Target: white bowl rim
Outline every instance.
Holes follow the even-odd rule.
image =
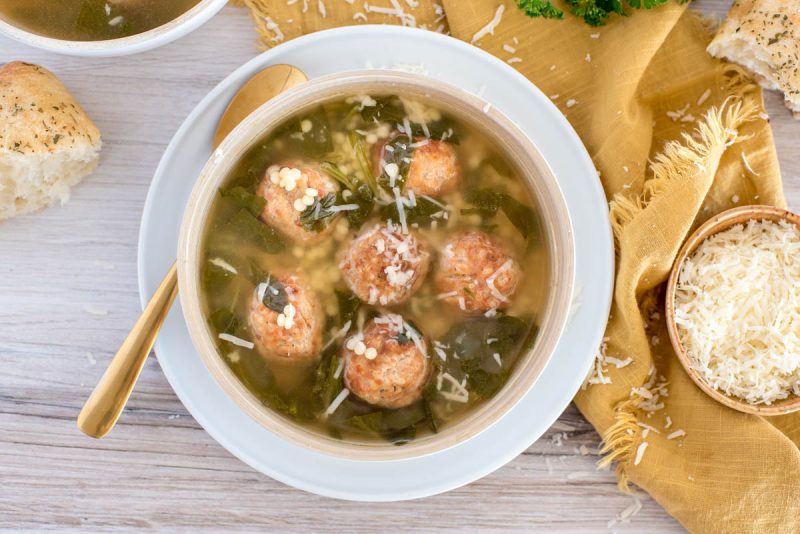
[[[553,354],[569,318],[575,273],[575,254],[571,219],[557,178],[533,141],[498,109],[485,107],[482,99],[440,80],[412,73],[371,69],[350,71],[318,77],[274,98],[263,105],[240,124],[212,154],[194,186],[182,221],[178,249],[179,292],[186,322],[194,345],[206,367],[228,396],[234,400],[240,409],[274,433],[298,445],[326,454],[352,459],[356,450],[359,460],[391,461],[426,456],[455,446],[483,432],[508,414],[536,383]],[[196,209],[198,203],[204,206],[220,182],[209,177],[227,175],[240,154],[267,131],[286,118],[279,110],[290,101],[306,99],[304,106],[312,104],[311,98],[319,91],[337,88],[343,83],[364,84],[376,82],[381,85],[415,85],[420,92],[428,91],[462,102],[475,111],[481,110],[499,128],[513,133],[514,140],[543,175],[529,180],[538,191],[537,200],[542,217],[558,224],[561,229],[547,228],[551,276],[545,317],[541,319],[536,343],[525,355],[537,354],[536,360],[527,363],[511,376],[503,388],[464,422],[459,422],[445,433],[412,442],[401,447],[364,446],[323,437],[264,408],[223,362],[202,313],[197,288],[197,240],[192,238],[206,226],[207,211]],[[256,126],[266,115],[272,122],[267,126]],[[530,382],[520,384],[525,378]]]
[[[112,57],[134,54],[162,46],[188,34],[208,21],[226,5],[228,0],[201,0],[200,2],[176,18],[162,25],[147,31],[130,36],[117,39],[94,41],[73,41],[49,37],[31,32],[18,27],[0,17],[0,33],[24,44],[52,52],[69,55],[96,57]]]

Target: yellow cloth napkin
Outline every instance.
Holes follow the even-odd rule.
[[[399,23],[447,31],[468,42],[498,13],[498,6],[505,5],[496,29],[475,44],[503,59],[509,61],[555,101],[582,138],[597,167],[611,205],[611,217],[617,244],[617,272],[613,306],[607,329],[604,354],[615,359],[597,362],[601,372],[576,396],[575,403],[604,439],[605,464],[615,462],[622,489],[631,481],[647,491],[687,528],[702,533],[800,532],[800,414],[769,419],[737,413],[712,401],[689,380],[671,349],[663,318],[663,286],[681,243],[692,229],[717,212],[741,204],[785,205],[777,159],[759,88],[736,68],[713,59],[704,51],[712,32],[697,14],[672,1],[658,9],[638,11],[628,18],[613,17],[607,26],[593,29],[569,14],[562,20],[530,19],[521,14],[512,0],[421,0],[418,7],[405,0],[370,0],[370,5],[387,8],[395,14],[367,12],[362,1],[350,4],[343,0],[300,0],[288,6],[283,0],[242,0],[253,10],[265,47],[317,29],[360,23]]]

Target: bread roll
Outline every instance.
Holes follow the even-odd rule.
[[[0,67],[0,221],[49,206],[58,201],[62,204],[68,200],[71,187],[77,184],[97,166],[101,144],[100,132],[68,91],[52,73],[40,66],[19,62],[12,62]]]
[[[794,113],[795,118],[800,118],[800,0],[736,0],[721,27],[707,49],[711,55],[737,63],[752,72],[763,87],[783,92],[786,104]]]

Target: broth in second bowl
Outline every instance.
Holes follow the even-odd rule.
[[[202,0],[4,0],[0,0],[0,18],[17,27],[32,33],[52,38],[73,41],[95,41],[116,39],[136,35],[163,25],[175,19],[199,3]]]
[[[538,321],[547,303],[549,257],[535,202],[526,184],[500,150],[478,130],[424,102],[396,96],[358,95],[323,104],[285,122],[249,150],[228,176],[212,206],[201,247],[201,298],[208,323],[225,363],[263,405],[313,431],[354,442],[384,440],[399,444],[446,428],[472,413],[502,388],[520,357],[535,343]]]

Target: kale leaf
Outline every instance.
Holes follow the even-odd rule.
[[[315,372],[312,392],[316,401],[316,406],[318,413],[326,410],[343,388],[341,377],[336,379],[335,374],[339,364],[339,359],[336,346],[331,345],[323,354]]]
[[[369,185],[356,176],[348,176],[340,170],[338,166],[331,162],[325,162],[321,164],[321,170],[339,182],[344,188],[339,194],[337,198],[337,204],[354,204],[358,205],[358,209],[354,210],[347,210],[346,215],[351,229],[359,229],[369,217],[373,210],[375,202],[374,195]],[[344,191],[348,191],[350,195],[345,195]]]
[[[392,191],[392,184],[402,190],[407,177],[414,149],[412,140],[406,134],[398,134],[387,140],[384,146],[382,158],[384,165],[378,178],[378,182],[386,191]],[[386,171],[386,165],[394,163],[398,170],[393,182]]]
[[[416,197],[416,205],[413,207],[404,207],[407,224],[416,224],[425,228],[430,227],[431,223],[435,220],[434,215],[443,211],[443,208],[437,203],[429,200],[423,197]],[[395,223],[399,223],[399,215],[396,203],[393,202],[383,207],[380,212],[381,219],[387,221],[391,220]]]
[[[307,207],[300,215],[300,221],[306,230],[319,233],[326,227],[328,219],[334,216],[336,212],[330,210],[330,208],[335,205],[337,198],[337,193],[330,192],[321,198],[316,198],[313,204]]]
[[[239,322],[235,314],[230,309],[224,308],[213,312],[209,319],[210,322],[218,333],[234,334],[239,329]]]
[[[374,434],[396,445],[401,445],[411,440],[416,434],[416,425],[428,418],[425,406],[421,401],[408,406],[390,410],[379,410],[368,413],[351,416],[344,420],[345,424],[369,434]]]
[[[206,291],[213,292],[219,291],[227,287],[230,282],[234,279],[235,275],[228,270],[206,260],[202,268],[202,281],[203,287]]]
[[[267,254],[275,254],[284,250],[285,245],[282,238],[275,230],[258,219],[249,211],[243,208],[232,217],[226,224],[228,231],[235,234],[244,239],[252,242],[264,250]]]
[[[320,107],[290,121],[276,131],[275,135],[284,138],[289,146],[289,152],[293,154],[314,159],[322,158],[333,150],[333,143],[330,125],[327,114],[324,108]],[[304,124],[310,125],[310,129],[302,128]]]
[[[247,210],[253,215],[257,217],[261,214],[266,205],[266,201],[262,196],[252,194],[243,187],[238,186],[219,190],[221,197],[231,202],[239,207]]]
[[[507,193],[494,189],[485,188],[470,192],[465,196],[472,207],[462,209],[461,214],[478,214],[485,219],[492,219],[497,213],[501,209],[508,219],[528,242],[529,247],[534,245],[541,239],[540,230],[534,210],[529,206],[520,202]]]
[[[336,289],[335,292],[337,298],[339,313],[339,320],[342,325],[346,324],[349,321],[354,321],[361,304],[360,299],[351,292]]]
[[[504,315],[496,318],[471,318],[452,326],[440,341],[448,347],[447,351],[455,354],[458,358],[448,358],[443,362],[437,362],[442,368],[458,379],[466,377],[470,392],[480,398],[489,398],[505,383],[517,352],[526,345],[529,339],[531,343],[536,333],[536,327],[529,328],[530,321],[511,316]],[[496,353],[499,357],[500,361],[494,356]]]
[[[397,125],[402,125],[407,117],[402,101],[396,97],[377,97],[375,106],[365,106],[358,111],[365,122],[382,121]],[[453,144],[459,145],[459,140],[455,130],[453,121],[446,117],[438,120],[429,122],[424,125],[413,121],[409,122],[412,137],[428,137],[432,139],[445,140]]]
[[[367,155],[366,148],[364,141],[358,133],[354,131],[351,131],[348,137],[350,144],[354,151],[354,154],[360,168],[363,180],[369,187],[374,195],[377,193],[377,184],[374,176],[372,170],[370,159]]]
[[[262,298],[262,302],[264,306],[278,313],[283,313],[284,309],[289,303],[288,295],[283,284],[277,279],[269,275],[263,283],[267,286],[264,289]]]

